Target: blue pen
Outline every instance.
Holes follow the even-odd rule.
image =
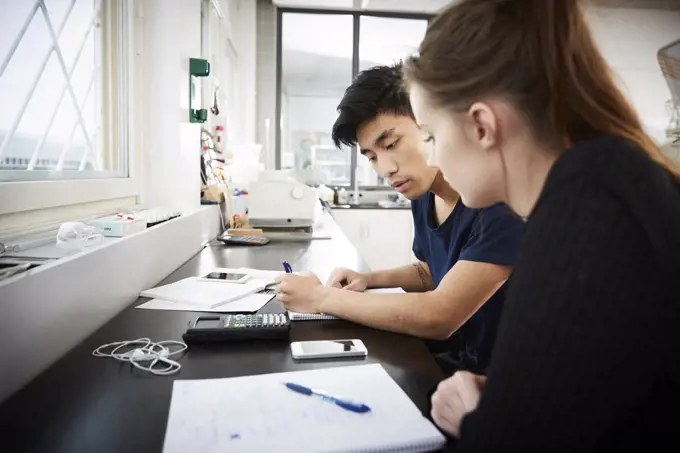
[[[286,273],[293,273],[292,268],[288,262],[284,261],[282,263],[284,269]]]
[[[310,388],[297,384],[288,382],[283,384],[290,389],[301,394],[318,396],[324,400],[335,404],[347,410],[357,413],[364,413],[372,411],[367,405],[353,402],[338,396],[331,395],[324,391]]]

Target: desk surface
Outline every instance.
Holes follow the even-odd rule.
[[[114,453],[161,452],[174,380],[230,377],[345,365],[346,361],[332,361],[296,363],[292,360],[287,342],[258,342],[191,347],[181,360],[182,370],[177,375],[164,377],[154,376],[113,360],[91,357],[91,351],[101,344],[144,337],[160,340],[180,339],[189,321],[199,313],[134,309],[140,299],[119,314],[0,406],[0,445],[8,451],[23,452]],[[370,355],[361,363],[380,363],[425,414],[429,407],[428,394],[444,376],[422,342],[415,338],[371,329],[344,321],[293,323],[291,341],[324,339],[359,338],[366,344]],[[216,266],[278,269],[282,260],[290,262],[295,270],[313,270],[325,278],[336,264],[365,271],[366,265],[337,227],[332,240],[317,240],[310,243],[273,243],[261,248],[241,247],[227,248],[211,244],[163,281],[167,283],[204,272]],[[283,311],[281,305],[275,300],[263,307],[262,312]]]

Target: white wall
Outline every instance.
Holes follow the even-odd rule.
[[[144,0],[143,5],[141,63],[143,67],[142,93],[144,134],[143,161],[145,188],[140,201],[145,205],[166,206],[188,212],[198,208],[200,195],[199,157],[201,124],[189,123],[188,104],[188,73],[189,57],[201,58],[201,0]],[[211,11],[210,32],[205,35],[212,38],[206,48],[215,76],[219,79],[221,91],[226,100],[221,106],[221,117],[227,117],[228,138],[238,143],[255,142],[256,110],[256,63],[255,0],[220,0],[223,17],[220,22],[216,22],[216,15]],[[212,103],[212,89],[207,97]],[[204,81],[209,87],[212,81]]]
[[[234,141],[256,142],[256,45],[257,41],[256,34],[256,0],[230,0],[236,3],[236,10],[231,22],[233,29],[233,39],[238,59],[236,78],[236,85],[237,89],[236,98],[237,104],[236,109],[237,113],[233,122],[235,128],[234,135]]]
[[[143,15],[140,22],[142,45],[139,50],[141,58],[136,61],[143,66],[139,90],[143,104],[141,110],[143,129],[143,143],[142,147],[144,188],[141,198],[142,203],[151,206],[163,206],[188,212],[200,207],[200,124],[189,122],[189,58],[201,56],[201,0],[146,0],[142,3]]]
[[[666,140],[662,131],[668,126],[669,117],[665,109],[665,103],[670,97],[670,91],[659,67],[657,56],[658,50],[665,45],[680,38],[680,11],[670,11],[637,9],[592,8],[586,13],[594,35],[604,56],[615,72],[621,87],[636,108],[649,133],[658,141],[662,142]]]

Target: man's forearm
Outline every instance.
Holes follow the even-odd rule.
[[[385,288],[400,287],[408,292],[422,292],[434,289],[434,285],[431,277],[429,273],[418,261],[412,264],[396,268],[372,272],[368,274],[368,288]]]
[[[448,323],[440,316],[441,312],[438,306],[441,295],[432,292],[404,294],[369,294],[335,288],[324,288],[325,292],[319,307],[322,312],[339,317],[374,328],[408,334],[429,339],[445,339],[463,323],[465,319],[455,322]]]

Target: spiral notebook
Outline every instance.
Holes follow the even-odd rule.
[[[331,315],[324,314],[304,313],[291,311],[287,311],[292,322],[293,321],[310,321],[333,320],[341,319]],[[378,288],[376,289],[369,289],[365,291],[365,293],[376,294],[402,294],[406,292],[401,288]]]
[[[371,364],[220,379],[174,381],[164,445],[163,453],[200,452],[204,453],[283,452],[309,453],[316,452],[423,452],[441,449],[445,443],[445,438],[421,412],[380,364]],[[368,405],[371,412],[361,413],[351,412],[318,397],[296,393],[286,387],[284,382],[292,382]]]

